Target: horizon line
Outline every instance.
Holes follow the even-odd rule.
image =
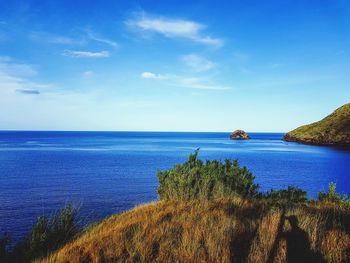
[[[154,132],[165,133],[231,133],[235,130],[229,131],[187,131],[183,130],[179,131],[159,130],[107,130],[63,130],[57,129],[59,130],[49,129],[37,129],[33,130],[29,129],[30,130],[22,129],[0,129],[0,132],[127,132],[134,133],[139,132],[150,133]],[[286,133],[288,132],[276,131],[246,131],[244,132],[251,133]]]

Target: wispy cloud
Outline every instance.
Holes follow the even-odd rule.
[[[106,44],[114,48],[117,48],[119,46],[118,43],[112,40],[105,38],[97,36],[95,33],[90,30],[87,30],[87,34],[90,39],[101,43]]]
[[[72,45],[79,45],[84,43],[84,41],[82,40],[78,40],[63,36],[53,36],[49,38],[48,37],[48,42],[51,43],[57,44]]]
[[[181,38],[188,39],[195,42],[203,44],[212,46],[219,47],[223,45],[223,40],[218,38],[214,38],[208,35],[202,34],[205,27],[204,25],[190,20],[178,19],[172,19],[164,17],[151,17],[141,13],[140,17],[126,21],[126,24],[131,27],[145,32],[150,32],[157,33],[169,38]]]
[[[187,55],[181,57],[183,58],[181,58],[184,63],[193,70],[197,72],[207,71],[214,68],[216,65],[216,64],[209,60],[207,60],[207,59],[195,54],[189,54]]]
[[[14,62],[12,58],[7,56],[1,56],[0,59],[0,71],[9,75],[14,75],[18,77],[28,77],[35,76],[37,73],[36,67],[34,65]]]
[[[66,36],[50,34],[45,32],[34,32],[29,35],[29,37],[30,39],[37,42],[44,42],[52,44],[65,45],[81,45],[85,44],[86,41],[82,38],[74,38]]]
[[[170,78],[167,75],[157,74],[150,72],[143,72],[141,75],[142,78],[148,79],[163,80]]]
[[[103,58],[110,57],[110,52],[108,51],[101,51],[97,52],[87,51],[66,50],[64,50],[63,55],[66,56],[76,58]]]
[[[85,71],[81,74],[85,77],[90,77],[94,75],[94,72],[92,71]]]
[[[16,89],[15,91],[22,94],[29,95],[39,95],[40,93],[40,91],[32,89]]]
[[[87,29],[88,30],[82,30],[84,31],[77,35],[79,36],[73,38],[68,36],[58,35],[48,33],[44,32],[34,32],[30,33],[29,38],[34,41],[39,42],[43,42],[52,44],[69,45],[73,46],[74,45],[84,45],[91,41],[99,42],[110,46],[114,48],[116,48],[120,45],[116,42],[107,38],[101,37],[97,34],[91,30]]]
[[[148,72],[143,72],[141,75],[142,78],[150,79],[160,81],[164,81],[164,83],[169,85],[174,86],[193,89],[212,90],[230,90],[231,88],[232,87],[222,85],[218,85],[209,80],[201,78],[196,78],[183,76],[173,75],[165,75]]]
[[[36,67],[29,64],[17,63],[10,57],[0,57],[0,91],[2,95],[14,92],[23,94],[40,95],[40,89],[46,89],[50,87],[50,85],[44,84],[39,83],[31,81],[30,78],[37,75]]]
[[[227,90],[231,90],[232,88],[228,86],[226,86],[214,84],[208,81],[204,80],[200,78],[180,78],[178,84],[180,86],[193,89],[212,90],[222,91]]]

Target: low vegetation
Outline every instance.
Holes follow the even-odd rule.
[[[51,217],[45,216],[45,215],[38,218],[37,222],[33,225],[31,230],[27,237],[23,241],[19,243],[8,253],[8,247],[10,240],[10,235],[5,235],[0,241],[0,262],[29,262],[35,259],[46,256],[51,252],[59,248],[63,245],[72,240],[79,232],[77,225],[76,209],[69,205],[59,211]]]
[[[347,195],[343,195],[337,194],[336,189],[336,184],[334,183],[330,183],[329,186],[328,192],[319,192],[318,197],[319,200],[324,202],[328,202],[335,203],[341,206],[349,207],[350,205],[350,201]]]
[[[306,203],[285,209],[271,206],[260,200],[246,200],[236,197],[234,198],[221,198],[209,201],[198,200],[184,201],[162,201],[138,207],[128,212],[110,217],[74,241],[44,260],[42,262],[285,262],[296,257],[299,261],[290,262],[349,262],[350,234],[350,211],[344,208],[340,209],[336,204]],[[300,244],[300,250],[293,251],[293,244]],[[310,259],[307,261],[300,261],[301,259]]]
[[[328,192],[320,192],[318,200],[308,200],[306,192],[293,186],[283,190],[272,190],[266,193],[260,193],[252,175],[248,169],[240,167],[237,161],[211,161],[203,162],[197,158],[198,150],[184,164],[178,165],[168,171],[158,172],[159,184],[158,190],[160,201],[140,206],[126,212],[112,216],[86,230],[78,236],[73,231],[65,238],[58,238],[59,242],[55,246],[49,237],[42,243],[40,237],[43,233],[41,225],[54,236],[54,220],[40,220],[33,229],[26,247],[30,251],[37,251],[36,262],[269,262],[350,262],[350,203],[348,197],[337,194],[335,184],[330,184]],[[47,257],[41,257],[72,239],[73,239],[57,251],[52,253]],[[31,245],[30,240],[35,240],[35,246]]]
[[[157,175],[159,180],[158,194],[161,200],[191,200],[196,199],[205,200],[209,200],[222,197],[229,197],[240,196],[246,198],[251,198],[257,196],[258,192],[258,185],[253,183],[255,178],[249,170],[245,167],[240,167],[237,160],[227,160],[223,163],[215,160],[212,161],[208,160],[205,163],[201,160],[197,158],[198,154],[198,150],[196,150],[194,154],[191,154],[185,163],[176,165],[174,168],[163,172],[159,171]]]
[[[280,205],[288,205],[306,202],[307,200],[307,193],[299,188],[290,186],[286,189],[278,190],[271,190],[270,192],[260,195],[260,197],[270,202],[271,204],[271,202],[275,205],[279,204]]]

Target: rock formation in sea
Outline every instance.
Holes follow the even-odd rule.
[[[235,131],[231,133],[230,138],[230,139],[237,140],[244,140],[251,139],[249,135],[242,130],[235,130]]]

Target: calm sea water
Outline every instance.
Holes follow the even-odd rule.
[[[247,166],[254,174],[263,191],[272,188],[281,188],[292,185],[301,187],[307,191],[310,197],[316,197],[318,191],[327,189],[328,182],[336,182],[340,192],[350,194],[350,151],[327,147],[309,146],[281,141],[283,134],[273,133],[251,133],[252,141],[233,141],[228,139],[229,133],[169,133],[147,132],[0,132],[0,232],[11,232],[15,242],[23,237],[39,215],[50,214],[69,203],[79,206],[82,220],[86,223],[100,219],[111,214],[129,209],[136,205],[157,199],[156,191],[157,185],[156,173],[158,169],[163,170],[171,167],[186,160],[189,153],[200,147],[200,159],[239,159],[240,163]]]

